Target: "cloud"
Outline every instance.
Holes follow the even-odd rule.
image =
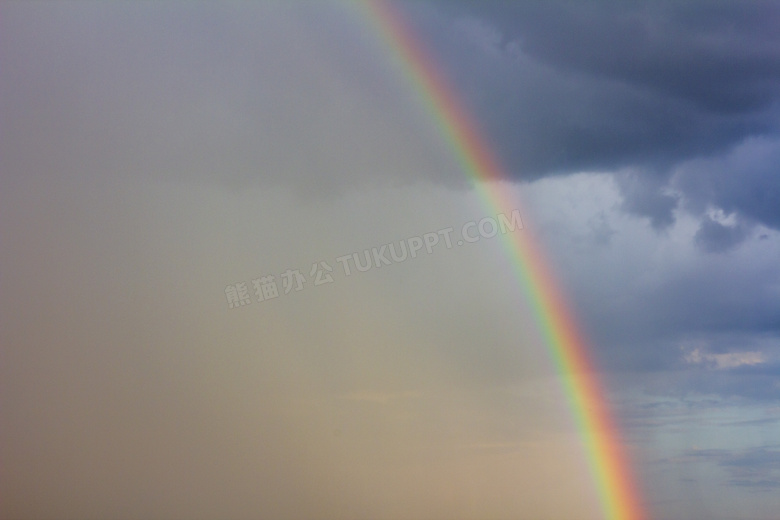
[[[686,354],[684,358],[686,362],[693,364],[709,366],[719,369],[728,369],[743,366],[752,366],[761,364],[766,362],[765,355],[761,352],[734,352],[719,354],[710,354],[702,351],[698,348],[696,348]]]
[[[724,224],[713,219],[709,216],[705,216],[694,238],[697,244],[704,250],[711,253],[720,253],[732,250],[745,240],[749,232],[744,225],[737,224],[733,225]]]
[[[724,215],[738,215],[738,221],[726,226],[720,226],[705,218],[702,234],[706,245],[713,238],[716,250],[721,245],[732,245],[739,242],[756,223],[775,229],[780,228],[780,151],[780,139],[773,137],[755,137],[746,139],[733,147],[714,157],[695,159],[682,163],[675,169],[670,185],[684,196],[686,208],[695,214],[720,212]]]
[[[779,245],[777,232],[751,233],[728,255],[712,255],[697,245],[696,237],[701,225],[698,215],[678,210],[675,222],[662,233],[656,233],[649,219],[636,217],[623,211],[626,201],[618,176],[607,174],[581,174],[563,178],[547,178],[522,186],[523,199],[528,201],[531,217],[525,219],[543,240],[551,258],[577,304],[577,309],[592,331],[595,344],[609,352],[604,361],[617,360],[629,351],[646,368],[654,365],[652,356],[661,356],[667,368],[680,358],[679,345],[703,334],[726,351],[745,341],[751,333],[770,336],[778,332],[777,310],[780,306],[778,287],[780,280],[775,260]],[[611,231],[608,243],[593,233],[593,221],[608,226]],[[726,225],[738,225],[735,217],[712,214],[712,218]],[[771,349],[771,340],[757,339]],[[750,350],[744,343],[740,350]]]
[[[597,164],[614,166],[621,163],[662,164],[684,157],[716,150],[776,124],[764,116],[780,92],[777,34],[773,27],[780,9],[771,2],[712,3],[708,2],[589,2],[485,2],[437,2],[438,15],[420,14],[426,27],[437,29],[431,40],[439,52],[447,62],[457,83],[487,117],[486,124],[496,130],[511,119],[515,132],[507,136],[498,131],[492,134],[513,165],[520,176],[536,175],[564,166],[581,170]],[[522,134],[548,152],[525,161],[510,148],[525,150],[534,147],[513,138]],[[462,30],[462,19],[475,19],[489,28],[478,32]],[[493,74],[468,74],[478,71],[477,56],[488,58],[483,66]],[[546,110],[546,122],[535,119],[539,108]],[[551,151],[567,149],[568,162]],[[455,44],[456,35],[464,41]]]
[[[550,2],[462,2],[406,3],[422,33],[444,65],[458,91],[475,113],[513,178],[524,180],[583,171],[633,171],[633,179],[621,181],[627,212],[650,218],[655,229],[664,231],[673,221],[682,196],[738,214],[746,219],[778,230],[780,223],[776,146],[772,145],[780,129],[780,34],[775,30],[780,11],[778,3],[759,1],[735,2],[573,2],[562,0]],[[728,251],[744,238],[743,227],[730,230],[705,221],[698,241],[706,251]],[[694,160],[707,170],[695,179],[703,189],[674,192],[679,183],[669,183],[675,169]]]
[[[663,193],[664,184],[655,177],[640,174],[636,172],[630,172],[617,175],[618,183],[624,200],[623,209],[630,213],[649,218],[652,227],[657,230],[665,230],[675,222],[675,214],[680,198],[674,194]]]

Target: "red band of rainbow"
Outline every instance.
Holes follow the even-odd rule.
[[[644,516],[631,469],[599,381],[590,361],[589,349],[548,267],[540,247],[527,229],[522,232],[507,234],[505,244],[518,281],[540,327],[550,355],[562,380],[571,411],[582,439],[606,520],[642,520]],[[438,69],[399,12],[386,0],[354,0],[371,25],[375,27],[394,58],[399,61],[402,69],[443,137],[452,149],[464,173],[473,180],[486,207],[499,213],[512,211],[515,205],[498,181],[507,181],[508,177]]]

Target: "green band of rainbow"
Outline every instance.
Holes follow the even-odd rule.
[[[507,234],[505,244],[517,278],[541,329],[550,355],[562,380],[571,411],[585,446],[586,453],[606,520],[642,520],[644,516],[629,464],[598,379],[589,359],[587,344],[578,328],[530,231],[526,229],[522,232]],[[509,213],[514,207],[500,181],[509,180],[507,176],[439,71],[398,11],[385,0],[353,0],[373,28],[377,29],[392,58],[398,62],[443,137],[450,146],[466,175],[473,179],[484,204],[492,211]]]

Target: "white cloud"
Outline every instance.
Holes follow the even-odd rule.
[[[684,361],[694,365],[703,365],[717,369],[727,369],[736,368],[742,366],[752,366],[762,364],[767,361],[765,354],[761,352],[733,352],[716,354],[708,353],[699,348],[695,348],[684,355]]]

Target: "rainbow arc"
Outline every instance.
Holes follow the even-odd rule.
[[[505,246],[518,282],[540,328],[549,354],[561,378],[570,409],[585,447],[586,454],[606,520],[641,520],[645,518],[629,461],[605,398],[604,391],[590,360],[589,348],[546,262],[541,248],[527,230],[506,235]],[[408,81],[425,107],[443,139],[448,143],[465,175],[472,179],[487,209],[496,213],[510,213],[516,205],[501,183],[509,178],[443,75],[400,12],[386,0],[353,0],[370,24],[377,29],[392,58],[400,63]]]

